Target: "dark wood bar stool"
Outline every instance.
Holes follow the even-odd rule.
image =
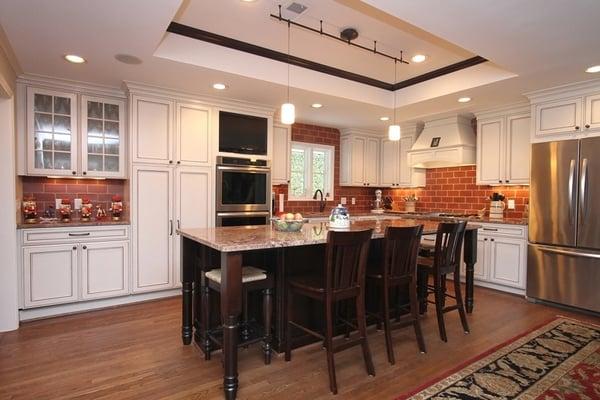
[[[414,329],[419,349],[423,353],[427,352],[420,324],[417,294],[417,258],[424,225],[419,225],[414,227],[388,227],[385,232],[384,247],[384,257],[380,265],[369,266],[367,273],[368,282],[377,285],[382,298],[382,309],[376,317],[383,322],[388,360],[391,364],[395,363],[391,334],[392,330],[412,325]],[[409,318],[398,321],[392,325],[390,319],[390,293],[392,289],[402,290],[407,287],[409,291],[409,304],[396,304],[396,315],[399,315],[399,308],[409,309]]]
[[[291,328],[296,327],[311,335],[323,340],[326,348],[330,388],[333,394],[337,394],[337,387],[334,360],[334,353],[339,352],[355,345],[361,345],[368,375],[374,376],[375,372],[367,340],[365,308],[365,283],[367,259],[372,230],[344,232],[328,231],[324,274],[313,276],[290,277],[287,286],[287,314],[285,359],[290,362],[291,356]],[[305,296],[324,303],[326,323],[325,336],[293,321],[294,310],[292,298],[297,295]],[[336,344],[333,340],[334,330],[334,310],[337,302],[355,300],[358,337],[351,339],[341,339]]]
[[[461,250],[467,221],[459,221],[461,222],[441,223],[438,226],[434,250],[432,255],[418,257],[418,272],[425,288],[424,293],[422,293],[423,301],[428,301],[428,295],[433,293],[435,297],[435,304],[440,336],[443,341],[447,343],[447,337],[444,319],[444,314],[450,311],[458,310],[463,328],[465,333],[469,333],[468,323],[461,293],[460,278],[460,272]],[[446,275],[453,273],[454,291],[454,296],[446,294]],[[447,297],[456,300],[454,305],[446,306],[445,301]],[[433,276],[434,285],[426,284],[429,275]]]
[[[272,275],[263,270],[254,267],[246,266],[242,268],[243,313],[243,321],[241,325],[241,339],[238,346],[246,346],[259,341],[263,341],[264,364],[270,364],[272,352],[272,339],[271,328],[272,324],[273,294],[274,281]],[[205,359],[210,361],[213,343],[222,348],[219,328],[211,329],[210,324],[210,290],[221,292],[221,269],[214,269],[205,273],[205,278],[203,283],[202,318],[207,323],[206,336],[204,344]],[[263,318],[262,335],[251,335],[251,331],[257,330],[259,328],[251,327],[248,316],[248,293],[262,290],[263,300]]]

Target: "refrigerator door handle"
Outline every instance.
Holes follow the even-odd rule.
[[[538,249],[543,252],[570,256],[588,258],[600,259],[600,254],[594,253],[575,251],[560,249],[549,247],[542,246],[538,246]]]
[[[575,222],[574,220],[575,210],[575,187],[574,189],[575,182],[575,171],[576,163],[573,158],[570,162],[569,174],[568,189],[568,194],[569,216],[569,220],[572,226]]]
[[[583,158],[582,163],[580,181],[579,208],[580,206],[580,224],[583,225],[587,217],[587,195],[588,173],[588,158]]]

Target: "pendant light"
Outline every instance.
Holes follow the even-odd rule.
[[[286,125],[290,125],[294,124],[295,120],[295,106],[290,101],[290,39],[290,35],[291,25],[288,19],[288,51],[287,74],[287,102],[281,105],[281,123]]]
[[[394,98],[393,120],[393,124],[389,126],[388,131],[388,138],[392,141],[396,141],[400,140],[401,136],[401,130],[400,126],[396,122],[396,94],[394,90],[393,94]],[[394,83],[396,82],[397,76],[396,78],[397,72],[397,59],[394,59]]]

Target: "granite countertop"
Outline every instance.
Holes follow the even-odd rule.
[[[228,252],[299,246],[326,243],[329,228],[326,223],[305,223],[300,232],[281,232],[276,230],[270,225],[233,227],[201,228],[181,229],[177,230],[182,236],[222,252]],[[351,227],[346,230],[355,231],[373,228],[373,238],[383,238],[386,226],[402,227],[413,226],[420,224],[424,225],[424,234],[432,234],[436,232],[439,221],[418,219],[389,219],[385,220],[360,220],[351,221]],[[479,229],[478,225],[469,223],[466,229]]]
[[[490,218],[489,216],[485,216],[481,218],[476,216],[456,218],[452,217],[435,216],[424,213],[425,214],[416,214],[408,213],[404,211],[392,210],[386,210],[385,214],[390,215],[396,215],[403,216],[406,218],[421,219],[434,220],[436,221],[457,220],[457,219],[470,221],[484,223],[504,224],[517,225],[528,225],[528,219],[524,218],[501,218],[503,219]]]
[[[93,219],[87,222],[76,219],[68,222],[50,221],[42,221],[35,223],[31,223],[17,222],[17,229],[27,229],[50,228],[73,227],[88,227],[97,226],[120,225],[129,225],[130,221],[125,219],[118,221],[114,221],[110,219],[102,220],[97,220]]]

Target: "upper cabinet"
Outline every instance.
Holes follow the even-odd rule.
[[[380,138],[372,136],[355,133],[341,135],[341,174],[340,183],[344,186],[379,186],[379,154]]]
[[[70,89],[63,85],[61,90],[48,89],[47,84],[43,87],[19,81],[17,88],[17,135],[18,174],[25,175],[119,178],[126,178],[126,158],[125,102],[116,92],[114,96],[90,96],[79,87]]]
[[[271,180],[273,185],[284,184],[288,184],[290,179],[290,165],[291,143],[291,127],[284,125],[274,125],[273,130],[273,151],[271,175]]]
[[[398,141],[392,141],[386,138],[381,140],[381,150],[380,157],[381,161],[380,168],[380,186],[393,188],[425,186],[425,170],[415,169],[409,166],[408,153],[411,149],[414,141],[413,136],[404,136]]]
[[[491,111],[477,115],[477,184],[484,185],[525,184],[529,183],[530,132],[531,120],[528,106],[523,106],[516,108]]]
[[[531,114],[533,118],[531,138],[532,142],[572,139],[600,135],[600,84],[595,81],[563,86],[556,88],[547,89],[527,94],[531,101]]]

